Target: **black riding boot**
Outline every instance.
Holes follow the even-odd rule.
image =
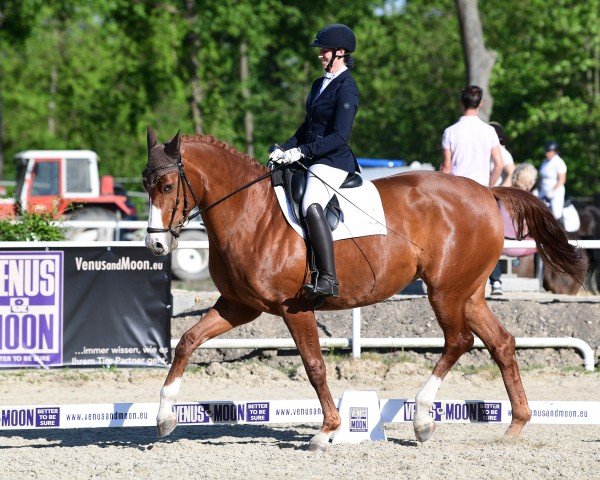
[[[317,271],[315,283],[304,285],[305,292],[311,297],[335,297],[339,296],[339,284],[336,277],[332,233],[324,212],[321,206],[315,203],[308,207],[305,221],[310,241],[314,252]]]

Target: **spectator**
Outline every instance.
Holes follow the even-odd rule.
[[[458,122],[445,129],[442,140],[443,157],[440,171],[444,173],[467,177],[485,186],[493,186],[500,176],[502,169],[502,161],[500,152],[498,136],[493,128],[479,118],[478,113],[481,105],[483,92],[479,86],[470,86],[463,89],[461,93],[461,104],[463,113]],[[490,157],[494,165],[491,173],[489,166]]]
[[[565,199],[565,187],[567,172],[567,167],[564,161],[558,154],[559,148],[559,143],[553,140],[545,144],[545,159],[539,170],[540,176],[539,197],[543,199],[549,206],[555,218],[562,219]]]
[[[512,174],[512,186],[519,188],[523,190],[531,192],[534,188],[536,184],[537,180],[538,173],[536,168],[530,163],[525,162],[516,166]]]
[[[500,144],[500,152],[502,160],[502,169],[500,178],[496,182],[495,186],[508,187],[512,185],[512,174],[515,169],[513,157],[506,147],[506,135],[503,126],[497,122],[491,122],[489,123],[494,129],[498,136]],[[501,268],[501,264],[499,260],[489,278],[492,289],[492,295],[502,295]],[[490,161],[490,170],[493,170],[494,164],[491,158]]]
[[[495,185],[498,186],[508,187],[512,185],[512,174],[515,170],[515,166],[513,158],[511,154],[506,147],[506,135],[503,126],[497,122],[490,122],[489,124],[494,128],[498,136],[500,144],[500,150],[502,161],[502,170],[501,175]],[[493,170],[493,161],[491,161],[490,169]]]
[[[494,128],[480,119],[478,115],[482,100],[483,92],[480,87],[472,85],[461,90],[461,105],[463,114],[456,123],[445,129],[442,140],[443,157],[440,170],[444,173],[467,177],[485,186],[494,186],[500,177],[503,169],[503,165],[500,148],[500,141]],[[502,294],[499,265],[493,272],[492,289],[492,295]],[[490,170],[490,158],[492,163],[492,167]]]

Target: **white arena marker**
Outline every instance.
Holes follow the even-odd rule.
[[[341,426],[334,434],[332,440],[332,444],[345,443],[359,443],[365,441],[385,441],[387,440],[381,415],[380,404],[378,395],[376,391],[347,391],[343,393],[339,406],[339,411],[341,418]]]

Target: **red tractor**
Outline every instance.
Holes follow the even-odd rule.
[[[29,150],[17,154],[15,158],[17,165],[17,180],[14,199],[0,199],[0,217],[12,217],[18,215],[20,211],[54,213],[70,220],[103,221],[135,217],[135,207],[128,200],[126,195],[115,193],[114,179],[109,176],[98,177],[98,156],[94,152],[87,150]],[[94,240],[109,241],[114,239],[114,227],[101,226],[69,229],[66,233],[67,238],[75,240]]]

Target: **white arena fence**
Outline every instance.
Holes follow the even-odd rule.
[[[360,358],[362,348],[443,348],[444,338],[396,338],[392,337],[376,338],[361,338],[361,308],[354,308],[352,312],[352,335],[348,338],[320,338],[321,348],[351,348],[353,357]],[[584,368],[589,371],[594,371],[594,351],[584,340],[571,337],[517,337],[516,348],[573,348],[578,350],[583,357]],[[205,342],[200,348],[231,349],[296,349],[292,338],[250,339],[216,339]],[[144,241],[83,242],[61,241],[59,242],[0,242],[0,249],[5,248],[66,247],[70,246],[85,247],[137,247],[145,247]],[[61,222],[66,227],[78,226],[83,227],[115,227],[114,221],[85,222]],[[532,240],[505,240],[504,248],[534,248],[536,243]],[[600,240],[570,240],[571,244],[583,249],[600,249]],[[209,241],[181,241],[178,248],[208,249]],[[117,221],[118,228],[139,228],[140,224],[146,227],[147,221]],[[484,348],[483,343],[476,336],[473,348]],[[170,344],[173,348],[177,345],[178,339],[172,339]]]

